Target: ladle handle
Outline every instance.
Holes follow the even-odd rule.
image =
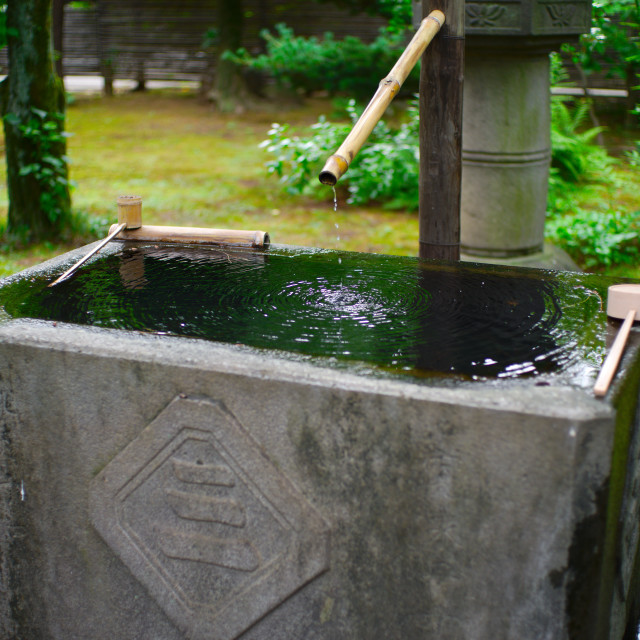
[[[618,367],[623,352],[632,326],[636,316],[636,309],[630,309],[627,314],[623,323],[620,328],[612,346],[600,371],[594,386],[593,391],[596,396],[604,396],[607,392]]]
[[[54,281],[47,286],[51,287],[66,279],[95,254],[107,244],[127,226],[125,222],[119,224],[112,227],[107,237],[105,238],[88,253]]]

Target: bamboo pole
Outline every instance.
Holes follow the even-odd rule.
[[[626,345],[630,332],[636,317],[637,309],[630,309],[627,313],[611,348],[600,371],[593,388],[594,395],[601,397],[606,395],[612,381],[616,372]]]
[[[269,234],[263,231],[214,229],[193,227],[143,225],[136,229],[127,229],[119,233],[118,240],[125,241],[194,244],[223,244],[239,246],[249,246],[255,248],[265,248],[269,246],[270,242]],[[112,230],[118,225],[112,225]]]
[[[337,151],[327,161],[319,176],[320,183],[333,186],[346,171],[355,156],[369,136],[386,109],[398,92],[409,74],[429,44],[445,22],[445,15],[437,9],[424,18],[414,36],[386,78],[381,81],[375,94],[347,137]]]
[[[421,68],[420,96],[419,256],[423,259],[460,260],[460,213],[462,158],[462,94],[464,67],[464,0],[422,0],[423,15],[430,11],[440,10],[447,14],[447,23],[441,35],[423,57]]]

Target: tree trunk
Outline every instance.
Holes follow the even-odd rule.
[[[54,63],[56,72],[59,77],[63,79],[63,64],[62,60],[63,56],[63,41],[64,19],[64,8],[65,0],[52,0],[53,34]]]
[[[66,159],[66,143],[63,130],[65,98],[61,79],[54,72],[51,38],[51,0],[8,0],[7,11],[9,74],[2,84],[2,106],[7,162],[7,183],[9,199],[8,228],[10,232],[26,231],[29,240],[35,241],[59,237],[69,220],[71,207]]]
[[[218,56],[216,68],[215,95],[218,107],[222,111],[228,112],[236,110],[246,96],[246,89],[239,69],[233,62],[224,60],[223,53],[228,50],[233,51],[237,50],[242,44],[243,23],[244,14],[242,0],[220,0],[218,7],[218,22],[217,26],[219,31]]]

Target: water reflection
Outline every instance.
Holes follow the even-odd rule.
[[[19,281],[0,290],[0,302],[11,315],[172,334],[369,363],[383,369],[425,375],[442,374],[472,378],[509,378],[578,370],[591,376],[591,368],[599,366],[603,349],[603,313],[600,307],[601,292],[594,288],[588,276],[501,268],[423,264],[414,259],[365,254],[275,249],[265,252],[201,248],[129,247],[93,262],[71,279],[47,290],[42,282]]]

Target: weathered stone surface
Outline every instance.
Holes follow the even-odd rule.
[[[4,598],[0,611],[1,636],[12,639],[175,640],[186,638],[305,639],[515,638],[519,640],[605,638],[621,640],[630,614],[638,615],[640,451],[637,408],[640,379],[639,339],[635,331],[613,389],[605,400],[596,400],[585,386],[562,377],[540,387],[531,379],[420,384],[372,378],[215,343],[38,321],[14,321],[0,317],[0,585]],[[80,250],[44,267],[53,268],[84,252]]]
[[[10,586],[29,606],[37,627],[20,617],[3,622],[16,625],[19,638],[153,638],[159,640],[208,637],[256,639],[413,638],[568,638],[588,610],[607,633],[614,588],[603,559],[617,544],[605,530],[616,423],[630,434],[632,425],[615,407],[571,386],[475,383],[445,388],[371,379],[204,342],[28,321],[13,321],[0,324],[0,367],[3,391],[19,421],[7,421],[8,464],[13,494],[25,488],[12,517],[24,533],[10,543],[10,562],[20,567]],[[624,525],[625,584],[630,584],[637,544],[637,529]],[[629,354],[621,380],[637,382],[635,354]]]

